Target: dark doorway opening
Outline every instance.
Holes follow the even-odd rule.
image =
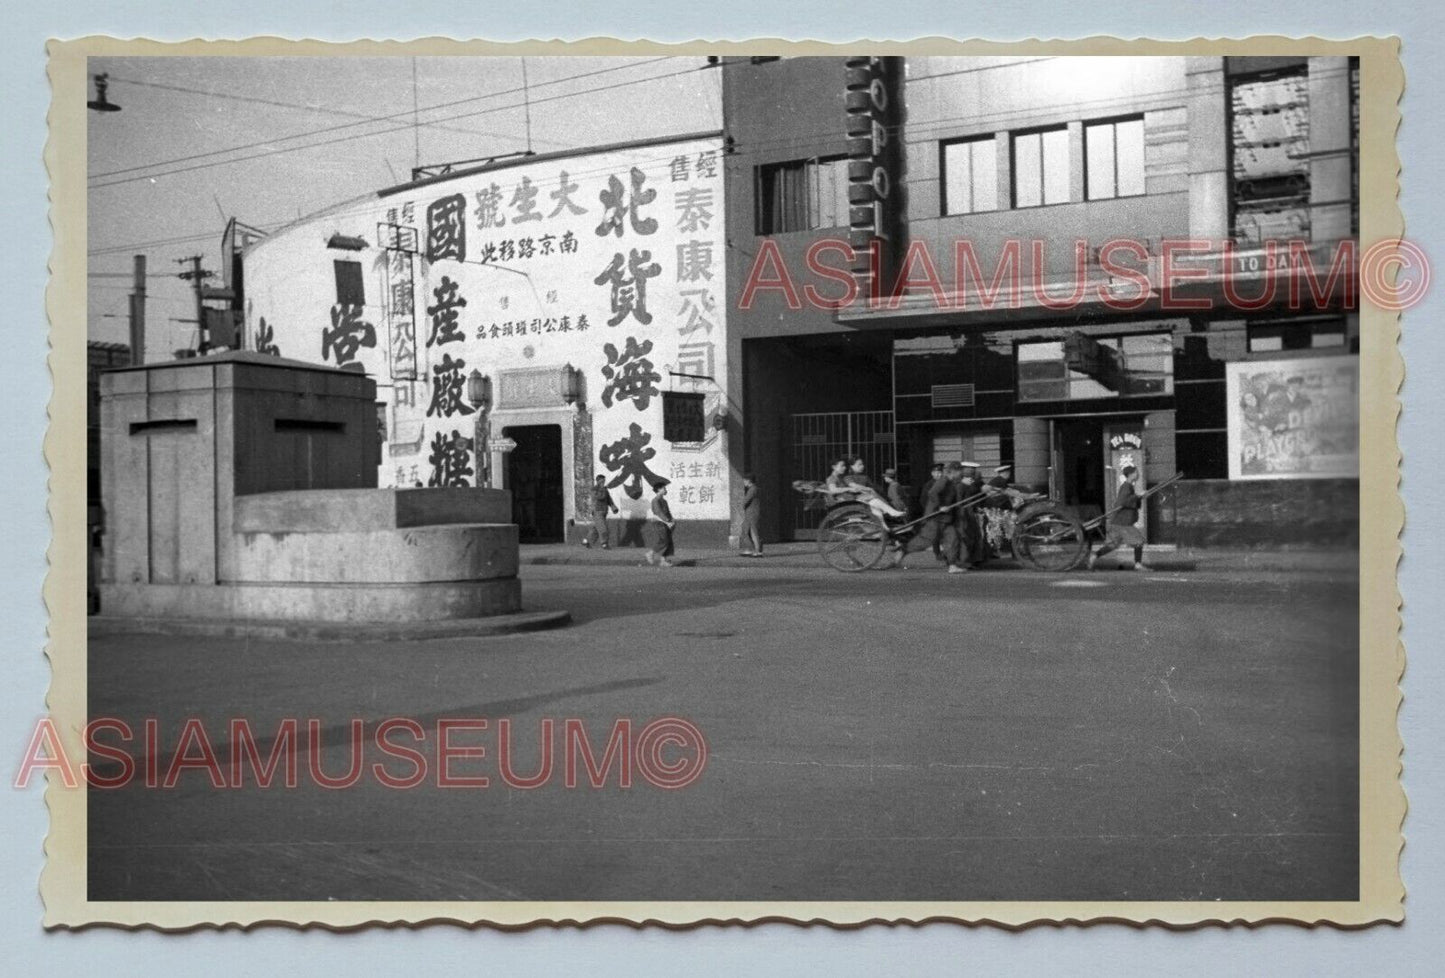
[[[1105,504],[1104,441],[1104,420],[1095,418],[1082,419],[1054,419],[1053,424],[1053,445],[1054,451],[1053,494],[1056,499],[1074,508],[1083,519],[1103,513]]]
[[[561,427],[557,425],[505,427],[502,434],[516,442],[516,447],[507,456],[507,486],[512,495],[513,519],[519,528],[519,538],[521,543],[549,543],[562,542],[564,538],[564,496]]]

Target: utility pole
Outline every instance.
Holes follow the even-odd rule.
[[[146,331],[145,316],[146,288],[145,284],[147,260],[145,254],[134,255],[133,290],[129,298],[129,326],[130,360],[132,365],[144,364]]]
[[[209,331],[206,322],[205,309],[203,298],[203,280],[213,277],[215,273],[201,268],[202,255],[194,255],[187,258],[175,260],[181,265],[191,264],[191,271],[179,273],[178,278],[192,282],[195,294],[198,329],[198,345],[197,352],[203,356],[210,350]]]

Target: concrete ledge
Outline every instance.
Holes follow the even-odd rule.
[[[570,612],[560,611],[522,612],[486,617],[433,622],[346,623],[318,621],[162,618],[128,618],[96,615],[88,619],[88,634],[97,637],[132,634],[273,640],[354,642],[411,641],[489,637],[555,628],[570,624]]]
[[[238,583],[405,584],[483,580],[516,577],[519,529],[513,524],[487,525],[446,524],[405,529],[361,530],[354,532],[302,532],[236,533],[234,540],[232,581]]]
[[[409,528],[447,524],[511,524],[511,494],[503,490],[469,488],[355,489],[274,491],[240,496],[235,499],[232,528],[235,533],[334,533]]]
[[[100,609],[108,617],[140,618],[293,620],[384,625],[405,622],[425,623],[517,613],[521,608],[521,581],[515,578],[497,580],[403,584],[221,584],[213,585],[101,584]]]

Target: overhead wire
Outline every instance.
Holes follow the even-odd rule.
[[[413,114],[411,110],[381,116],[369,117],[358,122],[340,124],[291,135],[271,138],[211,151],[92,174],[89,179],[97,180],[141,170],[155,169],[286,141],[331,133],[366,125],[405,120]],[[600,69],[533,84],[532,88],[554,85],[674,59],[680,56],[669,56]],[[490,92],[477,96],[437,103],[418,110],[423,113],[523,92],[521,87]],[[420,124],[432,125],[492,112],[522,109],[521,103],[494,107],[479,112],[463,113],[425,121]],[[400,126],[372,132],[354,134],[348,138],[358,139],[412,129],[412,122]],[[565,93],[533,101],[551,101],[559,98],[573,97],[607,89],[592,88],[573,93]],[[630,80],[620,84],[633,84],[674,75],[652,75],[641,79]],[[111,81],[142,85],[154,83],[112,77]],[[229,161],[217,161],[215,166],[272,154],[264,153]],[[276,152],[289,152],[308,148],[308,146],[284,148]],[[328,140],[310,145],[321,146],[344,140]],[[98,186],[109,186],[134,180],[120,180]],[[182,168],[171,172],[185,172],[191,168]],[[170,175],[166,173],[151,176]]]

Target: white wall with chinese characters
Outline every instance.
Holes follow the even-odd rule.
[[[669,478],[672,513],[681,520],[726,520],[729,516],[729,472],[724,435],[710,427],[701,442],[671,443],[663,438],[663,393],[703,393],[708,418],[727,408],[722,139],[706,137],[528,159],[366,197],[296,223],[251,247],[244,256],[247,347],[336,366],[358,365],[377,380],[387,428],[379,485],[475,485],[474,409],[467,396],[467,377],[475,368],[493,381],[494,424],[512,408],[565,407],[560,388],[564,365],[582,372],[582,408],[591,421],[591,458],[575,460],[579,479],[605,475],[624,516],[644,516],[655,477]],[[339,291],[338,261],[361,263],[362,295]],[[328,245],[339,236],[366,242],[360,251]],[[573,485],[561,487],[572,517]]]

